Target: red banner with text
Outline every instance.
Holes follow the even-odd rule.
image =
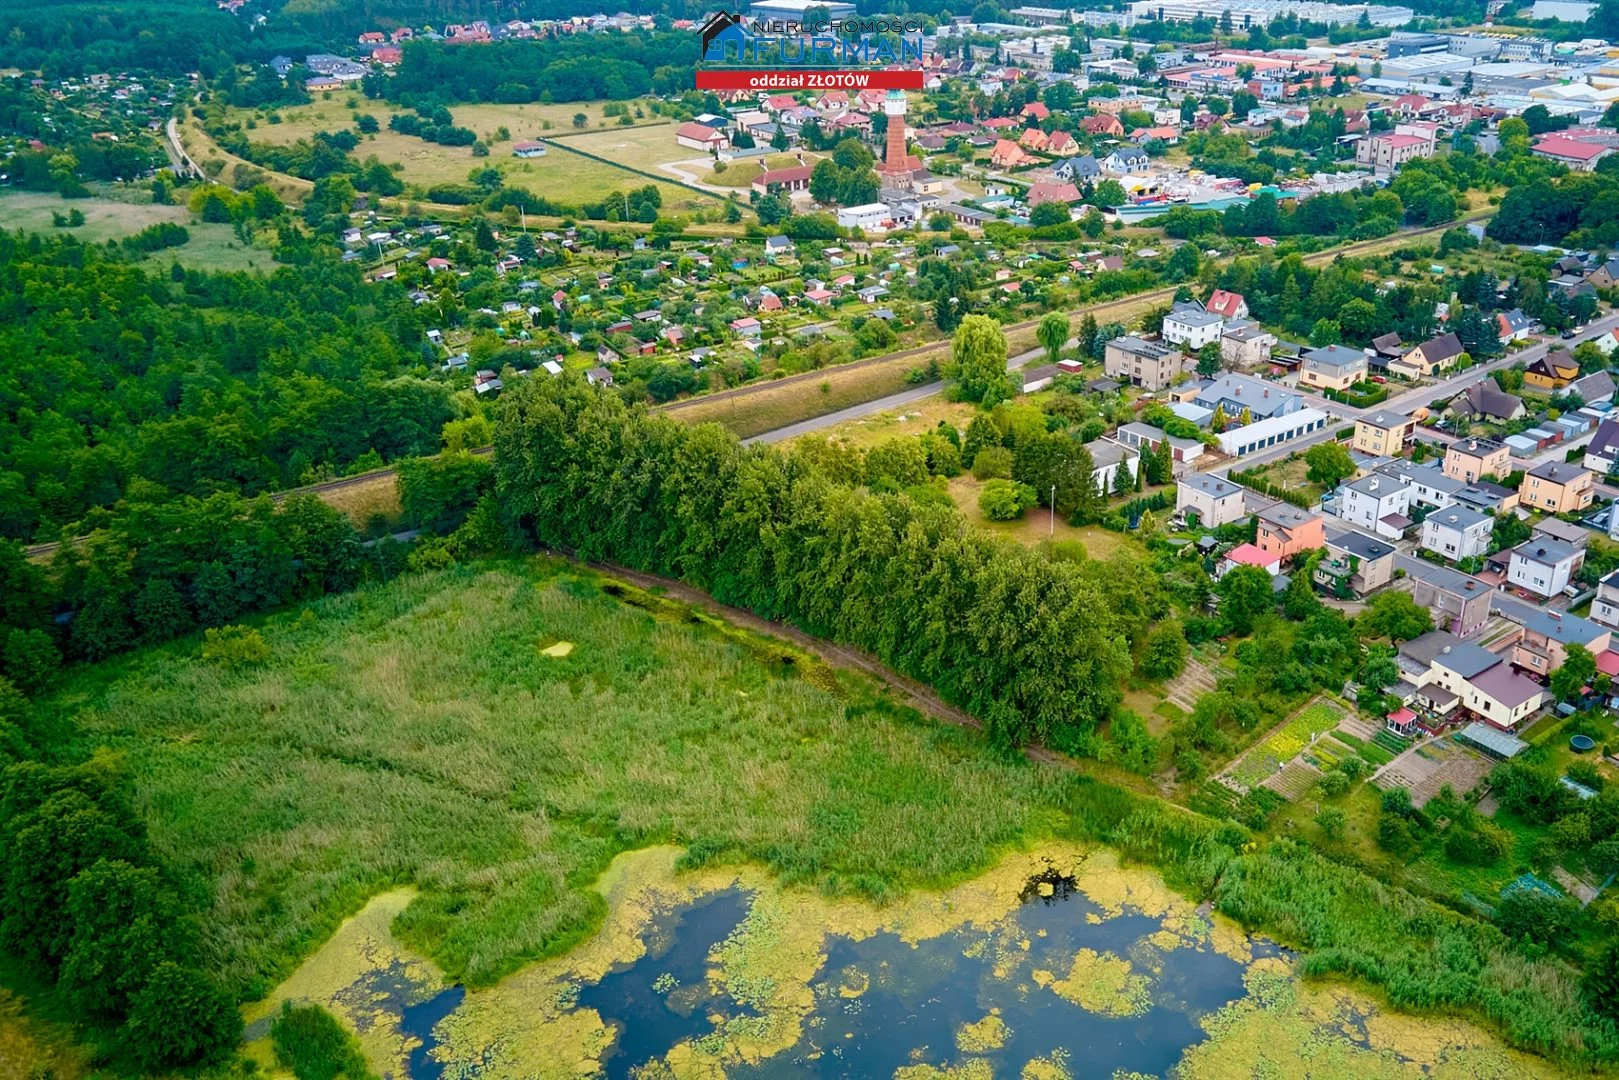
[[[696,73],[696,88],[700,90],[768,90],[773,91],[894,89],[923,90],[923,72],[919,70],[840,70],[808,69],[732,70],[699,68]]]

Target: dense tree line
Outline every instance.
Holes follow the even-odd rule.
[[[535,41],[511,41],[476,47],[477,63],[469,63],[469,46],[426,41],[411,42],[405,46],[403,61],[393,76],[373,75],[364,82],[367,93],[396,100],[413,95],[434,95],[451,102],[500,102],[622,100],[651,93],[666,94],[680,93],[691,87],[696,50],[692,32],[665,32],[620,34],[579,34]]]
[[[1556,178],[1541,177],[1508,190],[1487,229],[1489,235],[1505,243],[1572,245],[1606,247],[1619,243],[1619,159],[1605,158],[1594,173],[1572,173]]]
[[[0,66],[44,71],[47,77],[58,78],[112,70],[140,70],[178,74],[196,70],[209,74],[227,65],[244,45],[243,21],[210,5],[180,0],[145,0],[137,4],[88,0],[56,0],[47,2],[8,5],[0,13]]]
[[[0,372],[0,537],[46,537],[147,483],[177,495],[276,490],[341,469],[437,451],[440,429],[457,411],[446,385],[420,377],[422,317],[400,290],[365,283],[357,270],[324,253],[269,275],[155,272],[72,240],[0,235],[0,345],[9,359]]]
[[[1162,601],[1149,576],[1105,563],[1059,561],[971,528],[953,507],[900,490],[873,490],[851,463],[817,463],[813,451],[744,446],[717,425],[693,427],[647,413],[572,377],[527,382],[508,393],[496,437],[496,486],[502,510],[514,527],[541,544],[682,578],[723,600],[865,649],[986,719],[997,738],[1014,743],[1041,740],[1059,746],[1080,744],[1115,709],[1130,664],[1130,646],[1162,612]]]

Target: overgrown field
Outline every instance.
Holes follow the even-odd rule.
[[[82,674],[53,703],[78,712],[83,741],[127,754],[156,846],[170,863],[219,884],[205,933],[214,963],[248,997],[258,996],[375,892],[408,881],[423,888],[399,930],[456,977],[485,984],[530,959],[564,949],[594,927],[600,901],[587,887],[616,852],[666,840],[763,862],[789,880],[877,895],[958,878],[985,866],[994,852],[1042,829],[1060,774],[999,758],[957,729],[898,720],[870,689],[741,635],[623,604],[589,580],[543,563],[504,563],[414,578],[319,603],[301,615],[272,618],[262,629],[274,655],[263,667],[230,671],[198,661],[192,640]],[[541,654],[559,641],[573,645],[565,657]]]
[[[261,627],[271,658],[236,668],[199,659],[193,638],[81,671],[44,705],[48,719],[76,718],[78,746],[57,746],[65,757],[107,746],[126,757],[155,849],[213,903],[203,926],[210,964],[244,1000],[259,998],[375,894],[408,883],[421,893],[394,926],[401,939],[471,985],[487,985],[530,960],[567,951],[600,923],[603,900],[590,886],[614,854],[664,841],[688,847],[687,864],[750,860],[788,882],[885,898],[979,873],[1003,850],[1051,836],[1105,845],[1160,870],[1175,888],[1307,953],[1306,971],[1365,980],[1403,1009],[1485,1019],[1520,1047],[1587,1064],[1619,1058],[1612,1027],[1584,1009],[1571,968],[1519,952],[1491,925],[1447,911],[1286,840],[1255,848],[1247,831],[1073,773],[997,753],[974,732],[926,720],[879,697],[872,684],[669,603],[554,562],[502,560],[407,577],[269,618]]]
[[[184,225],[191,235],[187,243],[148,255],[147,263],[165,268],[175,261],[188,268],[205,271],[271,270],[275,266],[269,252],[242,245],[229,224],[194,222],[185,206],[168,206],[103,197],[67,200],[54,193],[9,190],[0,195],[0,230],[70,235],[86,243],[103,244],[109,241],[119,241],[155,224],[170,223]],[[85,225],[71,228],[56,228],[53,223],[53,214],[65,215],[76,209],[85,216]]]

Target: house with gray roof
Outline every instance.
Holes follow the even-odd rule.
[[[1302,356],[1300,386],[1326,390],[1342,391],[1365,379],[1368,373],[1368,358],[1363,351],[1338,345],[1307,349]]]
[[[1474,576],[1424,560],[1401,554],[1396,557],[1396,569],[1405,575],[1395,583],[1400,587],[1409,589],[1415,602],[1429,610],[1436,627],[1462,639],[1469,638],[1485,626],[1491,614],[1494,592],[1492,587]]]
[[[1550,539],[1532,539],[1510,551],[1507,569],[1507,580],[1510,585],[1542,598],[1551,598],[1567,588],[1583,553],[1563,542]]]
[[[1431,512],[1422,523],[1421,547],[1451,561],[1480,557],[1487,554],[1494,525],[1493,517],[1462,505],[1454,505]]]
[[[1197,392],[1192,402],[1210,410],[1222,409],[1228,419],[1236,420],[1246,408],[1255,421],[1291,414],[1303,408],[1302,397],[1280,385],[1270,384],[1248,376],[1233,373],[1224,375],[1203,385]]]

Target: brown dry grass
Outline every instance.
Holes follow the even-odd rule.
[[[364,528],[379,514],[391,524],[398,523],[402,514],[396,474],[388,473],[375,476],[362,483],[319,493],[322,501],[344,513],[357,528]]]

